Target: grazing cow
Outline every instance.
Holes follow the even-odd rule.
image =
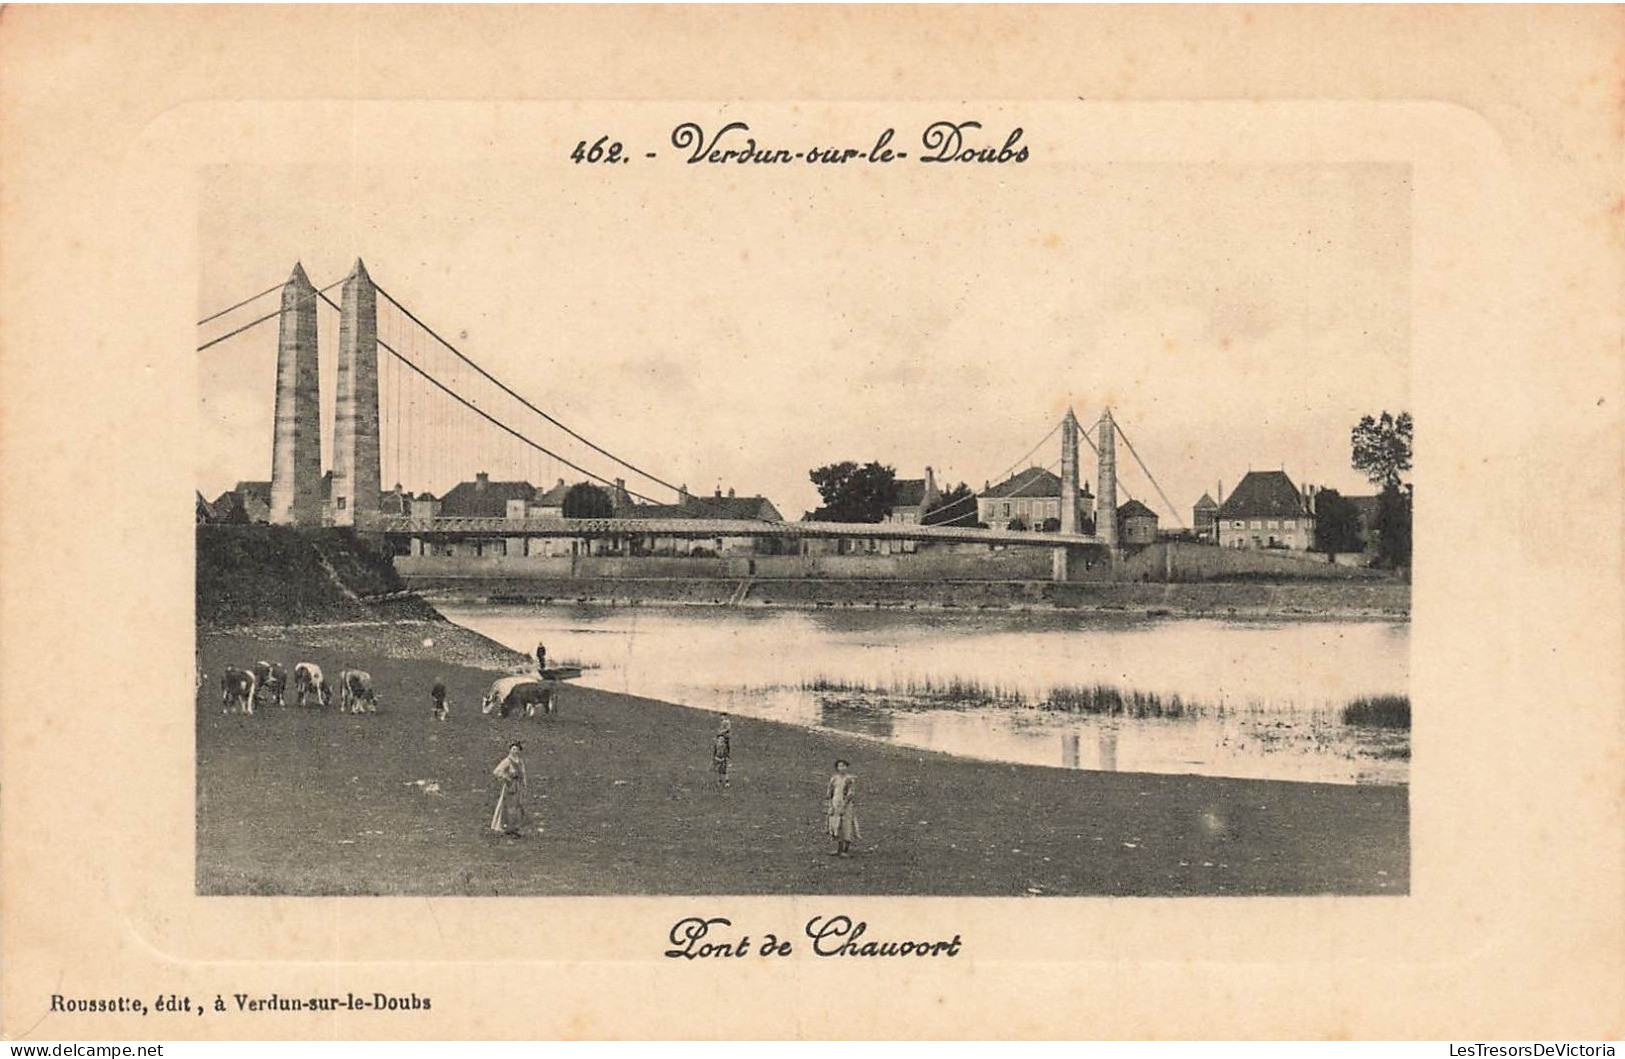
[[[267,695],[278,707],[285,707],[286,672],[280,664],[266,661],[259,661],[254,664],[253,671],[258,687],[256,694]]]
[[[553,683],[528,676],[512,676],[496,680],[482,702],[482,713],[488,714],[495,708],[501,717],[506,717],[514,711],[523,708],[527,717],[534,716],[538,706],[547,714],[555,714],[556,708]]]
[[[234,704],[239,712],[252,714],[254,710],[254,701],[257,688],[257,682],[253,673],[229,665],[221,678],[223,713],[229,713]]]
[[[343,670],[340,676],[340,711],[347,709],[352,713],[376,712],[377,700],[374,692],[370,672],[356,670]]]
[[[293,676],[297,706],[305,707],[308,698],[314,697],[317,705],[323,707],[331,706],[331,689],[325,681],[323,672],[318,664],[307,662],[300,662],[294,667]]]

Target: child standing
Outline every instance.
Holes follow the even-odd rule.
[[[437,678],[431,689],[431,696],[433,704],[432,712],[435,719],[445,721],[449,715],[449,705],[446,688],[442,678]]]
[[[720,789],[730,787],[728,772],[731,753],[731,724],[728,715],[723,715],[718,730],[713,739],[713,769],[717,776],[717,784]]]

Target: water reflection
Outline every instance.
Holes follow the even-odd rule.
[[[957,755],[1056,767],[1344,782],[1406,783],[1408,776],[1409,733],[1353,729],[1340,723],[1340,706],[1357,694],[1404,693],[1408,684],[1408,627],[1402,623],[1225,621],[1036,612],[963,615],[859,611],[819,612],[707,608],[446,606],[446,616],[523,652],[544,640],[555,657],[593,665],[582,682],[600,688],[815,727]],[[1179,718],[1087,715],[1033,708],[1056,689],[1098,684],[1180,698],[1192,707]],[[943,689],[977,689],[994,700],[977,705],[946,705]]]

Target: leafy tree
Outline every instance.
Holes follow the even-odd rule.
[[[587,482],[578,482],[567,491],[562,504],[563,518],[607,518],[613,516],[613,500],[606,490]]]
[[[1412,418],[1408,412],[1401,412],[1397,418],[1384,410],[1377,420],[1369,415],[1363,417],[1351,432],[1353,467],[1366,475],[1371,482],[1381,488],[1396,487],[1402,483],[1401,473],[1412,468]]]
[[[883,521],[891,508],[895,478],[894,468],[873,462],[860,466],[851,460],[819,467],[809,472],[810,481],[818,488],[825,505],[813,514],[815,519],[822,521],[876,523]]]
[[[1390,568],[1407,568],[1411,566],[1412,543],[1412,489],[1389,484],[1379,495],[1377,519],[1378,547],[1377,564]]]
[[[922,525],[941,526],[974,527],[977,522],[978,506],[975,502],[973,493],[966,483],[960,482],[942,496],[937,504],[921,518]]]
[[[1024,517],[1018,515],[1011,518],[1007,524],[1007,529],[1011,531],[1026,531],[1028,528],[1028,523]]]
[[[1050,533],[1059,532],[1060,528],[1060,519],[1056,517],[1051,517],[1043,520],[1038,528],[1042,532]]]
[[[1315,513],[1314,548],[1327,554],[1329,562],[1335,561],[1336,554],[1361,551],[1358,510],[1352,502],[1333,489],[1325,489],[1314,495]]]
[[[1411,560],[1412,508],[1410,487],[1403,484],[1401,473],[1412,469],[1413,427],[1411,416],[1403,411],[1396,418],[1385,411],[1376,419],[1365,415],[1352,431],[1352,464],[1380,488],[1376,528],[1378,535],[1378,564],[1390,568],[1409,567]]]

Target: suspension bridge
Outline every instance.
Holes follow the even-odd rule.
[[[757,517],[708,517],[709,498],[697,497],[567,426],[494,376],[375,282],[359,259],[348,276],[318,289],[298,264],[286,281],[202,318],[198,328],[218,333],[198,343],[198,352],[213,350],[276,319],[278,331],[269,521],[290,526],[347,526],[390,538],[402,554],[422,554],[436,542],[480,539],[520,542],[558,538],[581,539],[654,538],[800,541],[835,539],[1043,547],[1053,549],[1055,579],[1066,580],[1070,557],[1087,548],[1110,557],[1119,551],[1117,443],[1120,439],[1177,520],[1177,513],[1107,409],[1087,432],[1071,410],[1018,465],[1060,434],[1059,480],[1059,517],[1052,531],[939,524],[962,521],[974,494],[930,512],[937,523],[794,521]],[[612,517],[585,518],[535,514],[529,504],[510,505],[505,516],[468,517],[438,513],[431,502],[451,483],[466,481],[470,461],[483,468],[500,468],[526,482],[546,482],[566,470],[629,502]],[[338,356],[330,473],[323,474],[318,312],[338,313]],[[1096,457],[1097,533],[1080,533],[1079,440],[1089,445]],[[233,325],[256,303],[280,291],[280,307]],[[641,488],[676,493],[678,506],[625,486],[628,473]],[[399,483],[386,494],[383,481]],[[342,285],[337,301],[328,293]]]

